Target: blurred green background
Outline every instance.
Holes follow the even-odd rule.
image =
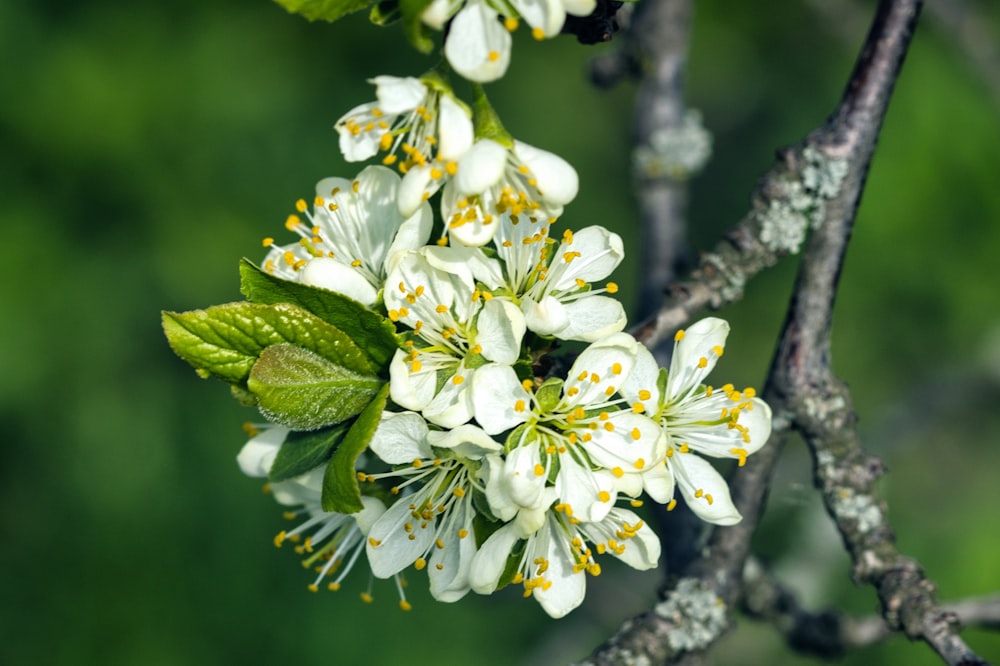
[[[244,440],[240,424],[257,416],[235,404],[222,384],[201,379],[170,353],[159,328],[160,309],[186,310],[239,299],[237,261],[261,256],[260,238],[279,233],[293,202],[324,176],[356,173],[340,159],[332,124],[347,109],[373,97],[366,79],[379,74],[417,75],[435,63],[406,47],[397,29],[376,29],[357,15],[332,26],[307,24],[267,0],[151,3],[93,0],[87,3],[9,0],[0,4],[0,214],[6,254],[0,264],[0,419],[5,431],[0,488],[0,661],[7,664],[551,664],[581,657],[650,599],[659,578],[611,567],[591,584],[585,605],[558,623],[514,592],[447,605],[430,601],[422,575],[412,575],[412,613],[399,612],[390,583],[377,582],[372,606],[358,600],[365,576],[352,576],[340,593],[311,594],[293,552],[272,547],[271,538],[283,525],[279,508],[236,468],[234,457]],[[920,28],[890,110],[847,262],[835,325],[835,366],[853,388],[866,440],[892,470],[882,485],[903,551],[922,560],[946,600],[1000,589],[1000,409],[1000,282],[996,271],[1000,239],[1000,109],[953,33],[930,13]],[[795,142],[833,109],[851,67],[872,2],[824,13],[817,2],[779,1],[762,11],[753,3],[698,4],[687,94],[715,136],[715,158],[691,186],[694,244],[704,250],[748,209],[748,194],[779,146]],[[579,169],[583,191],[562,220],[575,229],[600,222],[621,232],[628,251],[637,252],[628,158],[633,84],[602,92],[586,84],[586,63],[595,52],[564,37],[539,45],[520,31],[507,79],[490,87],[493,101],[515,136],[563,155]],[[875,595],[849,581],[849,565],[812,491],[808,459],[799,444],[790,446],[779,474],[757,548],[814,609],[834,601],[861,615],[876,611]],[[734,324],[727,353],[715,377],[761,385],[796,267],[788,260],[750,284],[745,301],[722,313]],[[772,629],[743,619],[717,653],[718,663],[814,663],[788,654]],[[847,663],[937,664],[928,648],[899,639],[853,656]],[[985,1],[971,4],[988,36],[1000,40],[1000,7]],[[985,656],[1000,657],[998,636],[970,630],[966,636]],[[626,298],[635,293],[639,267],[626,261],[618,276]]]

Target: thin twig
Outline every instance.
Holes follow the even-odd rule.
[[[870,646],[888,639],[895,634],[880,614],[857,619],[838,609],[811,611],[804,609],[795,595],[775,577],[757,558],[750,557],[744,567],[742,610],[750,617],[772,623],[784,637],[789,646],[798,652],[826,658],[840,657],[851,650]],[[953,613],[965,627],[1000,628],[1000,594],[957,601],[941,606],[945,612]]]

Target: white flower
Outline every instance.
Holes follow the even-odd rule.
[[[628,335],[620,332],[590,346],[576,359],[565,382],[550,381],[534,391],[530,380],[520,383],[512,367],[493,363],[478,369],[472,386],[476,420],[488,434],[498,434],[516,427],[508,439],[503,474],[487,485],[487,497],[493,507],[504,506],[509,499],[517,509],[537,508],[546,496],[548,484],[553,482],[559,508],[584,521],[602,520],[614,504],[618,478],[640,475],[663,458],[664,442],[657,423],[642,415],[618,408],[623,401],[614,397],[633,366],[638,343]]]
[[[476,248],[426,247],[416,252],[401,253],[388,279],[384,297],[390,319],[413,328],[414,337],[408,351],[398,350],[390,364],[390,396],[395,403],[407,409],[421,412],[426,419],[442,427],[451,428],[467,422],[472,417],[471,380],[484,360],[512,364],[519,358],[525,327],[523,316],[518,308],[508,301],[491,298],[489,293],[477,290],[474,270],[492,263]]]
[[[463,425],[448,431],[429,431],[423,418],[413,412],[393,413],[386,412],[370,444],[371,450],[385,462],[397,466],[390,472],[365,476],[368,481],[390,478],[403,479],[391,492],[402,495],[372,526],[367,538],[367,554],[373,573],[382,578],[394,576],[413,563],[419,571],[427,567],[432,595],[440,601],[457,601],[469,591],[469,575],[473,557],[477,551],[473,531],[473,521],[476,511],[472,504],[473,490],[483,491],[478,479],[481,460],[497,456],[503,449],[480,429],[470,425]]]
[[[575,198],[578,190],[578,177],[574,168],[567,162],[554,154],[515,140],[509,149],[491,139],[481,139],[470,148],[458,163],[454,176],[447,184],[442,197],[441,210],[446,226],[445,232],[462,244],[476,246],[487,244],[497,232],[498,217],[507,214],[518,219],[522,216],[550,222],[562,214],[563,207]]]
[[[298,510],[286,512],[285,517],[291,521],[306,515],[306,519],[290,531],[282,530],[274,538],[275,547],[280,547],[286,542],[295,543],[295,553],[303,557],[303,565],[318,572],[314,582],[307,587],[315,593],[325,578],[338,574],[327,585],[328,590],[337,591],[365,549],[366,537],[377,519],[387,511],[385,505],[375,497],[361,496],[363,509],[353,515],[324,511],[321,506],[322,486],[324,471],[322,466],[300,476],[268,485],[269,489],[276,501],[285,506],[298,506]],[[237,458],[242,471],[250,477],[266,477],[280,449],[290,432],[287,428],[276,426],[252,433],[253,437],[245,444]],[[400,579],[396,576],[395,581],[402,610],[408,610],[412,607],[406,599]],[[370,587],[360,595],[365,602],[373,601]]]
[[[453,69],[466,79],[478,82],[493,81],[503,76],[509,64],[512,40],[509,33],[518,28],[518,18],[525,20],[532,28],[533,37],[540,40],[558,35],[563,27],[567,13],[579,16],[588,16],[596,6],[596,0],[510,0],[504,3],[497,0],[433,0],[420,17],[426,24],[440,30],[448,19],[454,15],[444,47],[445,55]],[[503,22],[498,21],[500,16],[506,17]]]
[[[599,226],[587,227],[575,233],[567,229],[558,248],[553,252],[548,223],[521,218],[506,220],[500,224],[494,241],[504,274],[498,281],[504,285],[496,294],[509,293],[524,313],[528,329],[540,335],[591,342],[622,330],[626,323],[626,314],[619,300],[602,294],[617,292],[617,285],[611,281],[603,288],[593,289],[591,283],[607,278],[624,258],[622,241],[618,235]]]
[[[469,113],[440,82],[430,79],[423,80],[410,77],[377,76],[369,82],[375,84],[377,101],[364,104],[351,109],[336,124],[342,153],[347,161],[363,161],[382,151],[387,152],[386,165],[396,164],[398,160],[397,152],[402,152],[405,158],[398,164],[404,169],[414,165],[422,165],[436,155],[443,161],[457,160],[472,145],[473,131]]]
[[[614,507],[600,521],[582,522],[556,507],[546,511],[541,524],[535,533],[524,534],[516,522],[509,523],[495,532],[485,541],[472,562],[471,587],[479,594],[490,594],[497,589],[510,558],[520,541],[526,542],[515,567],[512,583],[523,584],[526,596],[533,596],[552,618],[562,617],[581,604],[585,595],[586,579],[584,574],[599,575],[602,570],[594,558],[595,554],[609,553],[638,570],[647,570],[656,566],[660,553],[659,539],[635,513]]]
[[[265,239],[264,245],[272,247],[264,262],[264,269],[271,274],[338,292],[369,306],[376,302],[394,257],[399,251],[416,249],[427,242],[434,217],[428,204],[419,205],[410,216],[405,218],[398,212],[396,201],[400,183],[400,177],[385,167],[371,166],[364,169],[354,181],[338,178],[326,178],[317,184],[312,214],[304,200],[297,201],[297,211],[307,218],[308,224],[295,214],[287,218],[286,227],[300,235],[299,243],[275,247],[271,238]]]
[[[675,483],[691,509],[704,520],[723,526],[740,522],[741,516],[732,502],[725,479],[706,461],[693,453],[712,457],[737,459],[742,467],[748,455],[758,451],[766,442],[771,432],[771,411],[767,404],[755,396],[753,388],[737,391],[730,383],[720,388],[703,385],[703,381],[722,355],[729,330],[729,323],[717,318],[706,318],[677,334],[669,371],[665,376],[648,351],[640,348],[634,369],[620,390],[636,411],[647,414],[659,423],[667,439],[666,455],[654,468],[643,475],[644,488],[653,498],[672,509]]]

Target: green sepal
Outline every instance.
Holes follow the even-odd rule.
[[[499,578],[496,590],[501,589],[512,583],[514,578],[518,572],[519,567],[522,561],[527,541],[525,540],[519,540],[514,545],[508,558],[504,569]]]
[[[381,27],[390,25],[400,20],[402,16],[398,0],[384,0],[372,6],[369,15],[370,22]]]
[[[363,10],[372,4],[373,0],[274,0],[290,13],[301,15],[311,21],[321,20],[332,22],[348,14]]]
[[[386,382],[378,377],[355,373],[305,348],[290,344],[277,344],[263,349],[252,369],[247,383],[248,389],[257,397],[259,410],[270,420],[295,430],[312,430],[342,422],[360,413]]]
[[[401,342],[391,321],[347,296],[328,290],[282,279],[269,274],[245,258],[240,261],[241,291],[251,302],[266,304],[288,303],[299,306],[342,331],[367,354],[377,368],[383,371]]]
[[[301,475],[326,463],[332,455],[335,448],[344,437],[350,427],[350,423],[343,423],[331,427],[309,432],[290,432],[281,446],[272,464],[269,474],[269,481],[278,482]]]
[[[255,395],[244,387],[244,386],[236,384],[230,384],[231,395],[243,406],[248,407],[252,407],[257,405],[257,399]]]
[[[361,494],[355,469],[357,459],[367,448],[379,424],[388,397],[389,385],[385,384],[358,416],[330,459],[324,475],[321,502],[323,510],[349,514],[362,510]]]
[[[667,393],[668,372],[666,368],[660,367],[657,379],[657,388],[659,392],[661,405],[658,405],[658,407],[662,406],[662,402],[666,399]]]
[[[533,426],[526,423],[522,423],[513,429],[505,439],[505,453],[509,454],[511,452],[516,448],[524,443],[523,441]]]
[[[483,541],[496,529],[501,526],[497,524],[499,520],[493,513],[490,507],[485,492],[479,488],[476,484],[473,484],[472,497],[473,506],[475,510],[474,523],[474,529],[477,547],[481,546]],[[493,526],[489,528],[484,527],[489,533],[481,536],[479,527],[480,519],[485,523]]]
[[[295,305],[284,303],[270,305],[238,302],[182,313],[162,312],[162,323],[168,342],[175,353],[196,368],[202,376],[208,374],[233,384],[244,384],[259,355],[265,348],[275,344],[290,343],[307,349],[355,373],[368,376],[375,375],[377,371],[369,357],[341,330]]]
[[[421,14],[431,4],[432,0],[399,0],[399,6],[402,16],[404,34],[410,43],[421,53],[428,54],[434,50],[434,42],[431,38],[431,29],[421,21]]]
[[[485,90],[481,84],[475,82],[473,86],[474,135],[476,140],[485,139],[490,139],[509,149],[513,148],[514,144],[513,138],[503,125],[498,115],[486,96]]]
[[[539,386],[535,392],[535,398],[538,404],[540,412],[544,413],[554,411],[562,397],[563,384],[563,380],[559,378],[553,377],[546,380]]]

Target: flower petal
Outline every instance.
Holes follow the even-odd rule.
[[[335,126],[339,136],[339,147],[345,159],[349,162],[363,161],[375,155],[379,151],[381,135],[374,132],[352,130],[352,124],[347,121],[360,117],[364,119],[371,117],[372,111],[379,105],[373,102],[360,105],[350,110],[341,118],[337,122]]]
[[[448,94],[442,94],[439,103],[438,138],[438,146],[437,159],[447,161],[457,161],[472,147],[474,138],[472,122],[467,111],[461,106]]]
[[[567,325],[556,333],[556,337],[566,340],[577,340],[587,342],[596,341],[623,330],[627,322],[627,317],[621,302],[616,299],[600,295],[584,297],[566,304],[565,311],[568,320]]]
[[[546,581],[552,583],[535,588],[533,595],[545,611],[553,618],[563,617],[582,603],[586,590],[586,579],[583,571],[574,571],[574,562],[567,550],[567,544],[564,535],[560,534],[554,522],[550,520],[546,529],[551,530],[547,545],[546,560],[548,567],[544,574]]]
[[[366,546],[366,551],[373,574],[380,578],[388,578],[398,573],[411,564],[433,545],[435,533],[435,522],[413,517],[411,505],[420,501],[414,495],[399,498],[384,514],[375,521],[370,530]]]
[[[619,235],[598,226],[590,226],[573,233],[570,241],[562,242],[553,260],[553,264],[566,261],[566,254],[570,251],[579,255],[571,259],[568,267],[560,276],[554,288],[561,290],[576,289],[576,280],[581,279],[586,282],[593,282],[605,279],[614,271],[624,258],[623,243]]]
[[[477,551],[473,531],[473,514],[469,501],[459,503],[455,510],[456,514],[452,525],[453,529],[446,530],[441,537],[444,548],[433,548],[429,562],[428,573],[431,594],[436,600],[449,603],[457,601],[466,595],[470,589],[469,576],[473,559]],[[465,537],[459,535],[459,529],[464,530]]]
[[[410,111],[423,103],[428,94],[425,84],[418,79],[411,77],[400,77],[381,75],[373,78],[369,82],[376,85],[376,96],[379,103],[379,107],[384,113],[394,115]]]
[[[694,454],[676,454],[667,460],[684,499],[693,512],[707,522],[719,525],[732,525],[740,522],[742,518],[731,499],[727,483],[711,464]]]
[[[308,262],[298,274],[301,283],[339,293],[367,306],[373,305],[377,301],[378,294],[374,287],[355,269],[329,257],[317,257]]]
[[[638,345],[636,349],[636,361],[626,380],[620,388],[621,395],[632,405],[638,402],[642,404],[644,408],[643,413],[651,415],[658,411],[662,400],[658,386],[658,379],[660,372],[660,368],[651,352],[644,345]]]
[[[491,594],[496,590],[514,546],[520,538],[517,531],[512,523],[508,523],[488,537],[477,552],[472,561],[469,583],[472,589],[479,594]]]
[[[475,340],[482,348],[481,354],[488,360],[505,364],[513,364],[520,357],[522,340],[526,330],[525,319],[520,309],[507,299],[492,299],[485,302],[476,320],[477,330]]]
[[[638,345],[634,338],[625,333],[616,333],[590,345],[578,356],[567,375],[564,391],[564,395],[575,395],[570,404],[585,405],[606,401],[626,379],[634,364]]]
[[[275,426],[263,429],[260,433],[248,440],[241,449],[237,457],[238,464],[242,472],[246,475],[254,478],[267,477],[274,460],[282,444],[290,431],[287,427]]]
[[[472,460],[479,460],[488,455],[501,452],[504,448],[481,429],[472,425],[462,425],[445,431],[432,431],[428,433],[427,439],[431,446],[452,450],[455,455]]]
[[[477,369],[474,376],[472,396],[474,405],[474,413],[476,420],[487,434],[496,435],[525,422],[530,413],[531,397],[518,380],[513,368],[507,365],[495,364],[488,364]],[[515,408],[520,405],[524,405],[520,411]]]
[[[577,194],[579,185],[577,172],[566,160],[552,153],[519,141],[515,141],[512,151],[518,161],[527,166],[537,182],[537,188],[541,194],[544,201],[551,204],[564,205],[572,201]],[[561,24],[556,32],[561,28]]]
[[[436,372],[432,369],[424,369],[418,372],[411,372],[408,355],[401,350],[397,350],[390,364],[390,396],[393,402],[408,410],[420,411],[433,399],[437,381]]]
[[[521,306],[525,317],[527,327],[536,334],[547,336],[554,336],[569,325],[570,319],[565,307],[559,300],[550,295],[544,295],[540,301],[536,301],[530,297],[523,298]]]
[[[480,194],[499,182],[505,171],[508,155],[508,150],[495,141],[488,139],[483,139],[478,141],[467,151],[459,162],[457,172],[454,179],[458,194],[463,195]]]
[[[409,464],[417,459],[426,460],[434,457],[427,440],[428,428],[424,419],[416,412],[403,412],[397,413],[384,411],[380,422],[370,442],[370,448],[379,458],[390,465]]]
[[[457,73],[468,80],[483,83],[495,80],[503,76],[509,64],[512,39],[510,34],[497,19],[499,14],[484,3],[475,1],[467,4],[452,20],[444,49],[447,60]]]
[[[676,401],[702,384],[703,380],[714,367],[720,355],[718,351],[723,348],[729,332],[729,323],[719,318],[710,317],[698,321],[683,332],[681,339],[676,342],[669,370],[666,393],[668,401]]]

